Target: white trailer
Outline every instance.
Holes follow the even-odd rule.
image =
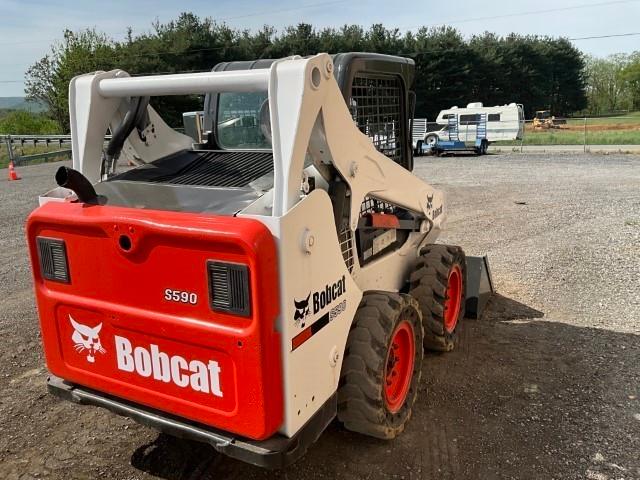
[[[439,140],[449,140],[448,119],[457,116],[458,120],[458,137],[460,141],[475,141],[477,127],[480,123],[481,115],[486,114],[487,121],[486,138],[488,142],[514,140],[523,138],[525,121],[523,105],[514,103],[507,104],[500,106],[486,107],[480,102],[468,103],[467,108],[460,108],[456,106],[441,111],[436,119],[436,123],[442,127],[435,131],[429,132],[424,136],[426,145],[433,145]]]

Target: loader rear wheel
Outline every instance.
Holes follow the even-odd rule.
[[[419,304],[410,295],[382,292],[369,292],[364,295],[356,314],[347,341],[338,392],[338,419],[347,429],[381,439],[392,439],[402,432],[411,416],[412,408],[416,398],[422,370],[423,348],[423,328]]]
[[[439,351],[450,351],[454,349],[460,328],[461,321],[465,313],[466,283],[466,261],[464,252],[460,247],[445,245],[430,245],[421,250],[421,258],[410,278],[409,294],[418,301],[421,309],[425,333],[424,338],[424,346],[429,349]]]

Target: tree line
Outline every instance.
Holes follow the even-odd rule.
[[[617,54],[604,58],[586,57],[586,73],[588,81],[586,92],[588,100],[588,106],[587,113],[594,115],[608,114],[623,111],[640,110],[640,51],[628,55],[624,54]]]
[[[41,134],[57,134],[61,132],[60,126],[45,114],[38,112],[34,113],[22,110],[0,109],[0,135],[18,135]],[[0,143],[0,149],[4,148]]]
[[[451,27],[421,28],[414,32],[401,33],[399,29],[376,24],[367,29],[357,25],[318,29],[304,23],[289,27],[278,33],[273,27],[265,26],[257,31],[239,30],[209,18],[202,18],[190,13],[183,13],[176,20],[165,23],[155,22],[150,32],[134,35],[131,29],[125,41],[116,41],[93,28],[77,32],[65,31],[63,39],[52,46],[50,53],[31,66],[26,73],[26,98],[40,101],[47,105],[49,115],[63,131],[68,131],[68,86],[72,76],[98,70],[123,69],[133,75],[201,71],[208,71],[218,62],[315,54],[319,52],[335,53],[353,51],[375,52],[410,57],[416,62],[416,116],[433,120],[441,109],[477,101],[492,105],[514,102],[524,103],[528,118],[537,110],[550,109],[555,115],[567,115],[587,108],[587,74],[584,55],[566,39],[512,34],[504,37],[489,33],[465,39],[460,32]],[[203,108],[201,97],[166,97],[153,100],[165,119],[173,126],[180,125],[182,112]]]

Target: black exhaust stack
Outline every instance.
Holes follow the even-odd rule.
[[[81,202],[91,204],[99,204],[98,196],[94,188],[87,178],[82,173],[70,168],[62,166],[56,172],[55,177],[57,184],[62,187],[70,189],[73,191]]]

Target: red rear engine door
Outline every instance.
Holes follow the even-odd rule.
[[[276,247],[272,235],[262,223],[251,219],[103,206],[50,202],[36,209],[29,218],[27,228],[36,294],[47,364],[53,374],[71,382],[253,439],[266,439],[278,430],[283,418],[280,340],[275,324],[279,309]],[[242,314],[213,310],[208,269],[211,262],[222,262],[247,266],[249,309]],[[68,267],[68,282],[45,278],[37,239],[63,240]],[[231,288],[243,288],[231,282]]]

